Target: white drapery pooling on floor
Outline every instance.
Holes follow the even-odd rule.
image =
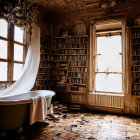
[[[33,87],[35,82],[38,70],[40,59],[40,29],[35,25],[33,25],[32,30],[32,32],[31,41],[28,49],[26,58],[24,67],[20,78],[12,85],[6,89],[2,91],[0,91],[0,98],[3,97],[11,96],[29,92]]]

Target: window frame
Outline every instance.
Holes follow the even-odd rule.
[[[95,39],[96,37],[95,42],[96,42],[95,47],[95,61],[94,72],[95,70],[94,75],[94,80],[95,78],[94,83],[94,88],[96,85],[96,74],[99,73],[104,73],[104,74],[107,72],[96,72],[97,57],[98,53],[97,55],[97,37],[105,37],[110,36],[121,35],[121,43],[122,51],[123,51],[122,36],[122,31],[117,31],[109,32],[111,31],[107,31],[105,32],[96,32]],[[94,90],[95,93],[105,93],[118,94],[122,94],[122,92],[118,92],[104,91],[98,91]],[[123,62],[122,65],[122,72],[108,72],[108,74],[121,74],[122,76],[122,88],[123,86]],[[123,54],[122,56],[122,63],[123,61]]]
[[[0,62],[6,62],[8,63],[8,67],[7,70],[8,68],[7,75],[7,81],[0,81],[0,84],[7,84],[9,86],[16,81],[13,80],[13,73],[14,67],[14,63],[21,64],[23,64],[24,66],[26,54],[27,51],[26,32],[24,29],[23,39],[23,43],[21,43],[17,41],[14,40],[14,36],[15,28],[16,25],[10,24],[12,23],[8,23],[6,19],[2,17],[0,17],[0,19],[2,19],[6,21],[7,23],[7,38],[0,36],[0,40],[8,41],[7,42],[7,59],[4,59],[0,58]],[[23,59],[22,63],[21,61],[15,61],[14,58],[14,44],[20,45],[23,46]]]
[[[110,32],[112,33],[121,32],[122,36],[122,74],[122,93],[120,94],[127,94],[129,86],[128,81],[129,80],[128,73],[128,68],[126,67],[128,64],[128,59],[126,58],[128,54],[127,53],[126,51],[128,50],[126,40],[126,20],[123,18],[119,18],[121,19],[113,19],[99,20],[95,20],[90,22],[90,40],[89,44],[88,59],[89,60],[88,63],[88,92],[91,94],[95,94],[95,76],[96,56],[96,52],[95,54],[97,47],[96,49],[97,45],[96,36],[98,34],[105,34]],[[107,27],[103,29],[96,29],[97,25],[104,25]],[[113,92],[112,92],[108,92],[104,94],[117,94]],[[106,26],[107,25],[111,25],[109,24],[113,24],[115,25],[114,27]],[[119,23],[119,27],[115,26],[117,25],[117,23]]]

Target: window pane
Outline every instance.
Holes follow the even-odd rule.
[[[23,66],[23,64],[16,64],[15,62],[14,66],[14,70],[13,79],[14,81],[19,79],[21,75]]]
[[[95,89],[97,91],[114,92],[122,92],[122,74],[96,74]]]
[[[7,66],[8,66],[7,62],[0,62],[0,81],[7,81]]]
[[[7,41],[0,40],[0,58],[7,59]]]
[[[97,72],[122,72],[122,54],[121,56],[122,51],[121,40],[121,36],[119,35],[115,35],[117,36],[105,37],[97,37],[97,54],[98,54],[96,58],[97,62],[96,69]]]
[[[18,42],[23,43],[23,29],[24,28],[20,27],[15,26],[14,40]]]
[[[14,59],[15,61],[19,61],[23,62],[23,46],[15,44],[14,45]]]
[[[7,38],[8,24],[6,20],[2,19],[0,19],[0,36]]]

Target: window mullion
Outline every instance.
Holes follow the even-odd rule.
[[[8,77],[9,85],[11,85],[13,80],[13,66],[14,52],[14,25],[9,23],[8,26],[9,27],[8,30],[8,41],[9,39],[8,44],[8,61],[9,59],[8,66]]]

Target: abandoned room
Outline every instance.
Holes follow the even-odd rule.
[[[0,0],[0,140],[79,140],[140,140],[140,47],[140,0]]]

